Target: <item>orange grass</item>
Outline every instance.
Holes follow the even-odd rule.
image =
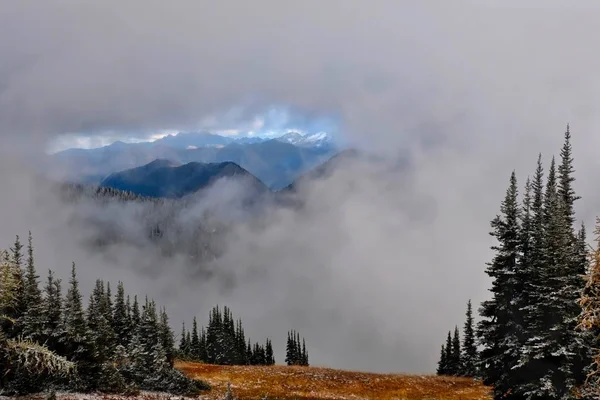
[[[178,361],[175,366],[189,376],[209,382],[213,388],[209,393],[203,394],[202,398],[219,400],[223,399],[227,388],[227,382],[231,383],[233,393],[238,400],[261,399],[267,394],[269,400],[280,399],[296,399],[300,400],[323,399],[368,399],[389,400],[393,399],[412,400],[491,400],[490,389],[468,378],[363,373],[311,367],[264,366],[220,366]]]

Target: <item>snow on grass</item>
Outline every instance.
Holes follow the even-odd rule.
[[[389,400],[393,399],[416,400],[436,399],[441,400],[491,400],[490,390],[480,383],[468,378],[428,376],[417,376],[393,374],[376,374],[336,370],[323,368],[275,366],[221,366],[182,362],[175,365],[189,376],[207,381],[214,389],[205,395],[205,399],[218,400],[223,399],[229,381],[235,398],[240,400],[253,399],[262,399],[266,395],[268,399],[296,399],[300,400],[345,399],[372,399]]]

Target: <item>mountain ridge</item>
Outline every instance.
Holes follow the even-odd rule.
[[[50,174],[75,183],[87,183],[98,184],[115,172],[148,164],[157,159],[164,159],[183,164],[191,162],[214,163],[230,161],[239,165],[254,175],[272,189],[279,189],[288,185],[298,176],[323,162],[337,151],[336,147],[324,146],[296,145],[275,139],[253,140],[254,139],[231,141],[225,145],[217,144],[198,147],[192,146],[193,141],[179,141],[173,146],[168,143],[178,136],[170,136],[170,139],[148,143],[130,143],[116,142],[110,145],[94,149],[69,149],[49,156],[42,169]],[[210,138],[217,136],[211,134]]]
[[[267,192],[268,188],[259,179],[243,168],[233,162],[209,163],[192,162],[181,165],[165,159],[157,159],[145,165],[113,173],[100,183],[100,187],[110,188],[134,193],[141,196],[160,198],[180,198],[200,191],[209,187],[217,181],[224,178],[233,178],[246,181],[250,186],[250,190],[260,194]]]

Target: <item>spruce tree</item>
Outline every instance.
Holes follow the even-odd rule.
[[[443,376],[442,375],[447,375],[447,367],[446,350],[444,345],[441,346],[441,351],[440,358],[438,362],[437,371],[436,369],[437,375]]]
[[[191,355],[194,360],[199,360],[200,356],[201,349],[200,348],[200,341],[198,331],[197,319],[194,316],[193,320],[191,337],[190,350]]]
[[[25,338],[35,341],[41,340],[43,322],[42,315],[42,297],[39,285],[39,277],[36,271],[34,261],[32,238],[31,232],[29,231],[27,253],[27,264],[25,277],[24,300],[24,313],[22,323],[22,333]]]
[[[469,377],[474,377],[478,376],[477,366],[478,364],[478,353],[476,343],[474,328],[474,321],[472,311],[471,299],[467,304],[466,319],[463,330],[462,360],[461,367],[462,365],[461,375]]]
[[[103,280],[97,280],[96,285],[90,297],[90,301],[87,312],[88,316],[88,325],[100,356],[102,362],[111,358],[115,349],[115,335],[112,324],[112,312],[107,301],[107,297]]]
[[[207,341],[206,332],[204,328],[204,327],[201,328],[200,347],[201,352],[200,355],[200,360],[203,362],[207,362],[207,344],[206,346]]]
[[[455,373],[455,367],[456,367],[452,362],[453,358],[452,351],[452,336],[451,331],[448,331],[447,337],[446,339],[446,343],[444,347],[445,349],[445,355],[446,365],[445,374],[448,375],[454,375]]]
[[[307,351],[305,341],[303,337],[302,350],[302,365],[307,366],[309,366],[308,352]]]
[[[141,319],[139,304],[138,302],[137,295],[135,295],[131,313],[131,326],[132,334],[134,334],[138,330]]]
[[[188,343],[186,339],[186,333],[185,322],[182,322],[182,327],[180,341],[178,349],[179,349],[179,356],[185,359],[189,358],[189,352]]]
[[[288,366],[295,365],[297,361],[298,356],[297,355],[297,349],[296,336],[294,331],[290,331],[292,332],[288,332],[288,335],[286,347],[286,356],[285,361]]]
[[[73,389],[84,391],[96,390],[96,378],[100,373],[99,367],[96,361],[96,349],[86,322],[82,301],[82,296],[79,289],[79,283],[77,279],[75,263],[72,266],[71,277],[64,305],[65,343],[65,352],[69,360],[75,362],[78,373],[76,381],[72,383]]]
[[[585,285],[585,276],[587,268],[587,260],[581,256],[581,240],[585,241],[585,227],[578,233],[575,229],[575,219],[574,202],[582,197],[576,195],[572,185],[575,181],[570,129],[568,124],[564,136],[564,142],[561,152],[561,162],[558,168],[559,177],[558,186],[558,195],[561,199],[561,212],[563,216],[565,250],[566,258],[564,267],[559,271],[559,283],[562,287],[561,299],[563,303],[563,345],[570,354],[565,361],[571,368],[570,374],[573,375],[574,385],[580,385],[584,383],[586,375],[585,370],[592,362],[592,355],[591,350],[595,343],[595,339],[590,332],[576,330],[577,319],[582,310],[577,301],[582,295]]]
[[[453,373],[453,375],[460,375],[462,368],[461,352],[460,341],[459,330],[456,325],[452,342],[452,352],[451,350],[452,356],[451,362]]]
[[[22,319],[26,308],[25,297],[25,280],[23,270],[23,254],[22,252],[23,246],[20,241],[19,235],[16,235],[16,238],[13,247],[10,248],[10,263],[16,267],[11,269],[13,276],[12,278],[15,283],[14,298],[12,306],[9,310],[5,310],[5,315],[15,321],[15,323],[10,325],[9,329],[6,330],[7,336],[13,338],[21,335],[22,331]]]
[[[267,338],[265,347],[266,361],[266,365],[274,365],[275,363],[274,353],[273,350],[271,341]]]
[[[515,293],[516,282],[515,277],[518,267],[517,263],[519,256],[521,229],[519,222],[520,210],[518,203],[518,192],[516,175],[513,170],[510,180],[510,184],[500,208],[501,214],[492,220],[491,224],[492,230],[491,235],[495,237],[498,243],[491,248],[497,252],[485,272],[492,278],[492,298],[482,303],[480,311],[482,319],[478,325],[478,333],[483,349],[481,353],[482,363],[482,371],[484,383],[493,387],[495,398],[511,398],[519,372],[517,367],[520,355],[520,338],[519,333],[521,329],[518,325],[520,312],[517,304],[512,303]]]
[[[539,360],[531,356],[537,352],[538,344],[537,340],[546,328],[545,323],[545,307],[543,294],[546,290],[544,281],[546,265],[546,244],[545,233],[547,217],[544,206],[545,201],[544,188],[544,174],[541,153],[537,160],[537,165],[531,185],[531,200],[527,196],[527,192],[523,203],[524,213],[521,238],[522,242],[521,246],[520,271],[519,279],[522,281],[519,308],[523,322],[521,354],[518,366],[523,382],[534,380],[541,368]]]
[[[160,342],[165,352],[166,359],[170,367],[173,367],[175,358],[174,337],[173,331],[169,328],[168,316],[164,307],[161,312],[160,317],[159,326]]]
[[[119,345],[125,348],[129,345],[129,323],[127,313],[127,306],[125,300],[125,292],[123,282],[119,281],[117,287],[117,292],[113,308],[112,323],[113,330],[115,334],[118,345]]]
[[[237,357],[236,364],[243,365],[247,364],[246,352],[246,348],[245,333],[243,328],[241,319],[238,319],[236,326],[235,340],[236,346],[236,355]]]
[[[64,331],[65,327],[63,323],[63,310],[62,297],[61,280],[54,278],[53,272],[49,269],[48,274],[47,283],[44,289],[45,295],[42,304],[42,342],[46,344],[49,349],[60,354],[64,354]]]
[[[246,350],[246,356],[247,364],[245,365],[252,365],[252,357],[253,353],[250,339],[249,337]]]
[[[224,336],[226,328],[223,323],[223,316],[217,304],[213,309],[209,321],[209,325],[207,329],[207,359],[208,363],[221,364],[225,362],[227,356],[224,345],[225,343]]]

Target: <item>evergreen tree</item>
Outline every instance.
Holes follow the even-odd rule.
[[[453,374],[457,376],[461,374],[462,366],[460,340],[459,331],[456,325],[452,342],[452,352],[451,350],[452,356],[451,362]]]
[[[64,336],[63,311],[62,298],[61,279],[55,279],[53,273],[50,269],[48,273],[47,283],[44,289],[45,295],[42,305],[42,342],[46,344],[50,350],[54,351],[60,354],[64,352]]]
[[[452,336],[451,331],[448,331],[447,337],[446,339],[446,343],[444,347],[445,349],[445,358],[446,362],[445,375],[454,375],[455,373],[455,366],[452,362],[453,358],[452,349]]]
[[[307,351],[305,341],[303,337],[302,352],[302,365],[307,366],[309,366],[308,352]]]
[[[520,314],[519,305],[512,303],[515,293],[516,284],[515,277],[518,267],[517,263],[519,256],[521,229],[519,222],[520,210],[518,203],[518,192],[516,174],[512,171],[509,188],[501,205],[501,215],[496,216],[491,222],[492,230],[491,234],[499,243],[491,248],[497,253],[485,271],[492,279],[492,299],[483,302],[480,311],[482,319],[478,325],[478,333],[483,349],[481,353],[484,383],[493,387],[495,398],[511,398],[515,396],[513,389],[519,376],[519,371],[517,367],[520,354],[520,332],[522,328],[519,326]]]
[[[582,338],[573,331],[575,319],[579,312],[575,297],[580,296],[582,285],[578,284],[579,277],[574,274],[575,258],[575,243],[572,226],[569,226],[570,210],[574,196],[570,187],[571,178],[565,173],[564,160],[561,169],[560,180],[557,184],[555,161],[553,157],[551,164],[544,197],[544,263],[538,275],[539,285],[533,299],[536,308],[533,316],[537,321],[533,334],[528,341],[525,354],[531,365],[527,382],[519,388],[527,396],[532,399],[559,398],[573,398],[577,379],[574,371],[579,348],[583,345]]]
[[[247,365],[251,365],[252,361],[252,357],[253,353],[250,339],[248,339],[248,341],[246,351],[246,355]]]
[[[531,196],[529,200],[527,190],[523,204],[524,214],[522,225],[520,268],[518,278],[521,282],[519,309],[523,322],[521,354],[518,366],[523,381],[534,380],[540,369],[540,361],[530,355],[536,351],[537,346],[536,339],[539,338],[539,333],[544,331],[545,306],[542,294],[545,290],[544,273],[546,266],[545,233],[547,215],[544,206],[545,201],[544,188],[544,175],[541,154],[537,158],[537,165],[531,185]]]
[[[189,356],[189,350],[188,346],[189,346],[187,341],[186,334],[185,322],[182,322],[182,326],[181,335],[179,346],[179,351],[180,357],[182,357],[186,360]]]
[[[437,373],[437,375],[447,375],[447,369],[448,369],[447,365],[448,361],[446,357],[446,350],[444,345],[441,346],[441,351],[440,358],[438,362]]]
[[[100,369],[96,361],[96,350],[86,323],[82,300],[82,296],[79,289],[79,283],[76,276],[75,262],[72,265],[71,277],[64,305],[65,340],[65,351],[67,358],[75,363],[78,372],[77,376],[79,379],[72,383],[73,388],[77,390],[88,391],[96,389],[96,381],[97,377],[100,373]]]
[[[193,319],[190,348],[191,357],[195,360],[199,360],[200,356],[201,349],[200,348],[200,343],[198,331],[197,320],[195,316]]]
[[[236,346],[236,353],[237,358],[236,363],[240,365],[246,365],[248,361],[246,355],[246,348],[245,333],[243,328],[241,319],[238,319],[236,326],[235,340]]]
[[[112,326],[117,340],[117,344],[123,346],[125,349],[129,344],[129,326],[127,305],[125,301],[125,294],[123,282],[119,281],[117,287],[117,292],[113,309],[112,322]]]
[[[227,355],[225,352],[225,342],[224,337],[225,327],[223,321],[223,315],[218,306],[215,306],[212,311],[209,321],[209,325],[207,329],[207,362],[215,364],[222,364],[225,362]]]
[[[174,335],[172,331],[169,326],[168,320],[168,316],[165,308],[163,308],[160,315],[159,330],[160,338],[160,342],[165,352],[166,359],[170,367],[172,368],[174,364],[175,356],[174,339]]]
[[[139,304],[138,302],[137,295],[135,295],[131,313],[131,326],[132,334],[134,334],[138,330],[141,319]]]
[[[112,357],[115,347],[115,334],[112,325],[112,312],[107,301],[107,297],[103,280],[97,280],[95,287],[91,295],[87,312],[88,316],[87,320],[90,333],[94,340],[100,359],[104,362]]]
[[[467,304],[466,319],[463,331],[462,360],[461,367],[462,365],[461,375],[472,377],[478,376],[477,366],[478,362],[478,353],[475,340],[474,325],[474,321],[472,313],[472,309],[471,300],[469,300]]]
[[[266,340],[265,351],[266,361],[266,365],[274,365],[275,363],[274,353],[273,350],[271,341],[268,339]]]
[[[563,331],[562,343],[569,355],[564,362],[571,365],[569,373],[573,375],[574,385],[580,385],[584,383],[586,376],[586,369],[592,362],[592,354],[591,350],[595,344],[595,339],[590,332],[576,330],[578,316],[582,312],[577,300],[582,296],[585,285],[585,276],[587,269],[587,259],[582,257],[581,242],[585,243],[585,227],[578,233],[575,229],[575,219],[574,202],[582,197],[576,195],[572,185],[575,182],[570,129],[568,124],[564,136],[564,142],[561,152],[561,162],[558,168],[559,177],[558,186],[558,195],[561,199],[560,205],[565,227],[563,232],[564,236],[566,258],[564,267],[558,271],[559,276],[558,280],[562,290],[560,298],[563,304],[563,319],[562,323]]]
[[[31,232],[29,231],[27,253],[27,264],[25,278],[24,297],[24,313],[22,323],[22,333],[25,338],[38,342],[41,338],[43,322],[42,313],[42,296],[39,287],[39,278],[35,268],[33,251],[32,238]]]
[[[296,352],[295,350],[296,358],[296,362],[295,360],[296,365],[302,365],[302,350],[301,346],[300,337],[299,333],[296,333],[295,344],[296,342]]]
[[[114,327],[113,314],[113,310],[112,295],[110,286],[110,282],[107,282],[106,285],[105,297],[102,303],[102,312],[105,318],[111,327],[112,328]]]
[[[206,362],[208,358],[207,353],[207,344],[206,346],[207,341],[206,332],[204,328],[204,327],[201,328],[200,349],[201,350],[200,359],[201,361]]]
[[[25,300],[25,280],[23,270],[23,254],[22,252],[23,246],[20,241],[19,235],[16,235],[16,238],[13,247],[10,248],[10,263],[15,267],[11,269],[13,275],[12,279],[15,283],[14,296],[14,300],[10,309],[5,310],[5,315],[9,318],[15,321],[15,323],[10,325],[5,331],[8,337],[13,338],[19,336],[22,331],[22,326],[21,322],[24,314],[26,305]]]
[[[286,347],[286,356],[285,361],[288,366],[294,365],[296,361],[297,357],[296,352],[297,347],[295,341],[295,334],[292,332],[288,332],[287,342]]]

